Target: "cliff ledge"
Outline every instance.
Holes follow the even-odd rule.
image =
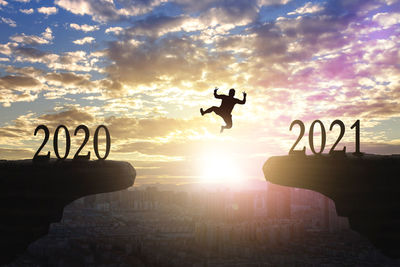
[[[269,158],[263,167],[264,174],[267,181],[281,185],[309,189],[322,193],[334,201],[338,215],[348,217],[351,228],[365,236],[379,249],[386,255],[395,258],[400,258],[400,155],[378,155],[368,154],[358,157],[351,154],[339,157],[334,157],[326,155],[316,156],[278,156]]]
[[[0,160],[0,231],[1,235],[0,244],[0,265],[10,262],[26,249],[29,244],[42,236],[47,234],[50,223],[57,222],[61,220],[65,206],[75,200],[84,196],[100,193],[116,191],[128,188],[133,185],[136,175],[135,169],[128,162],[110,161],[75,161],[71,160],[59,161],[54,160],[39,162],[28,160],[10,161]]]

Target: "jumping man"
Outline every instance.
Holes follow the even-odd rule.
[[[222,133],[224,129],[230,129],[232,126],[232,117],[231,113],[236,103],[237,104],[245,104],[246,102],[246,97],[247,93],[243,92],[243,100],[241,100],[234,98],[235,92],[233,88],[229,90],[229,95],[218,95],[217,92],[218,88],[215,88],[214,93],[214,97],[218,99],[222,99],[222,102],[220,106],[221,107],[213,106],[204,111],[202,107],[200,110],[202,116],[203,115],[209,113],[214,112],[218,115],[223,118],[226,124],[225,126],[221,126],[221,128],[220,132]]]

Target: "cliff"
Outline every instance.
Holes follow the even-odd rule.
[[[70,160],[60,161],[53,160],[41,162],[33,162],[32,160],[10,161],[0,160],[0,167],[0,231],[1,235],[0,244],[0,265],[11,261],[26,249],[29,244],[42,236],[47,234],[50,223],[61,221],[64,207],[71,202],[81,197],[93,194],[116,191],[128,188],[133,185],[136,174],[135,170],[129,163],[114,161],[74,161]]]
[[[340,157],[332,157],[327,155],[317,156],[279,156],[269,158],[263,167],[264,174],[267,181],[281,185],[309,189],[319,192],[330,198],[335,202],[338,215],[348,217],[351,228],[365,236],[379,249],[386,255],[395,258],[400,257],[400,166],[400,155],[385,156],[368,154],[358,157],[350,154]]]

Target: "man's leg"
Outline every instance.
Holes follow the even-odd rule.
[[[218,107],[214,106],[211,107],[204,111],[202,107],[200,110],[202,116],[208,113],[214,112],[217,113]]]
[[[224,129],[230,129],[232,126],[232,117],[231,115],[227,115],[223,117],[224,120],[226,124],[225,126],[221,126],[220,134],[221,133],[222,133]]]

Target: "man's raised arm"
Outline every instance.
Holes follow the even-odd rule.
[[[222,95],[218,95],[217,92],[218,88],[215,88],[214,93],[214,97],[218,99],[222,99]]]
[[[243,100],[238,100],[238,102],[236,103],[241,104],[245,104],[246,102],[246,97],[247,95],[244,91],[243,94]]]

